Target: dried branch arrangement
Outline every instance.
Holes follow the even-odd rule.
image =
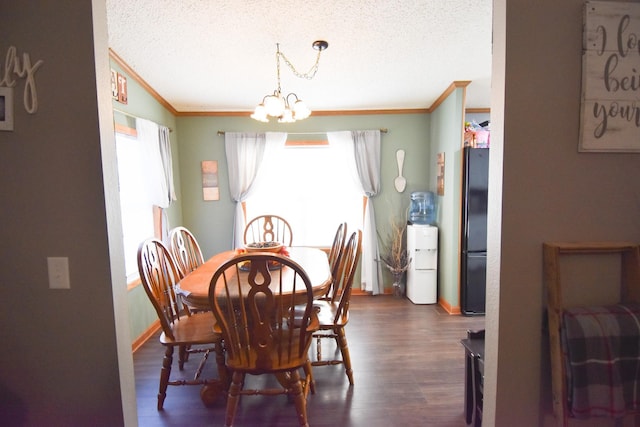
[[[405,243],[405,232],[406,228],[404,223],[399,221],[396,217],[391,217],[389,229],[383,238],[378,231],[378,235],[381,245],[381,250],[380,259],[390,271],[393,275],[400,275],[405,272],[408,268],[411,260],[408,256]]]

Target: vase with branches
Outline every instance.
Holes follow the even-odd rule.
[[[408,270],[411,260],[406,250],[405,237],[406,225],[394,216],[390,216],[389,228],[383,236],[378,230],[378,235],[381,247],[380,260],[390,272],[393,277],[393,291],[394,295],[399,296],[403,294],[401,281],[405,272]]]

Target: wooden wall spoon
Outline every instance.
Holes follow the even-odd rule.
[[[396,155],[398,166],[399,175],[395,178],[394,182],[395,188],[400,193],[404,191],[406,186],[406,180],[402,174],[403,165],[405,154],[405,150],[397,150]]]

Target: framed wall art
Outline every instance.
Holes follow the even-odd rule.
[[[202,161],[201,164],[203,196],[204,201],[215,201],[219,200],[218,168],[218,161]]]
[[[13,131],[13,88],[4,87],[0,87],[0,131]]]
[[[640,35],[640,3],[618,2],[586,1],[584,8],[582,83],[581,118],[579,152],[640,152],[640,88],[638,72],[640,68],[640,52],[638,48]]]
[[[444,196],[445,184],[444,180],[445,176],[445,155],[444,151],[437,154],[437,195]]]
[[[112,98],[117,101],[123,104],[128,104],[128,94],[127,81],[126,76],[117,72],[117,71],[111,68],[111,86]]]

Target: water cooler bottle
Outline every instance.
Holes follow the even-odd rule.
[[[426,224],[414,224],[407,225],[407,251],[410,258],[411,262],[407,271],[407,282],[406,293],[409,300],[416,304],[432,304],[437,302],[437,284],[438,228],[434,226]]]

